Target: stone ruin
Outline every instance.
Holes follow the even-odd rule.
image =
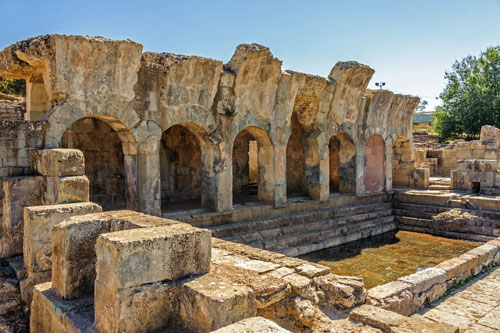
[[[409,222],[392,211],[393,201],[410,200],[412,193],[393,194],[393,187],[427,189],[431,172],[427,165],[420,165],[414,149],[411,118],[420,99],[387,91],[366,89],[374,70],[356,62],[338,62],[326,78],[282,69],[280,60],[274,57],[268,48],[257,44],[240,44],[228,63],[196,56],[143,52],[140,44],[130,41],[116,41],[98,37],[46,35],[19,42],[0,52],[0,76],[26,80],[26,99],[23,111],[14,115],[0,108],[0,176],[2,180],[2,230],[0,234],[0,259],[9,266],[0,271],[1,329],[27,330],[18,314],[30,312],[31,332],[140,332],[167,329],[190,331],[244,331],[247,327],[280,331],[316,331],[336,329],[340,331],[370,331],[369,324],[349,321],[345,311],[365,302],[368,294],[361,278],[335,275],[326,267],[293,257],[309,252],[393,230]],[[490,234],[481,236],[487,241],[495,238]]]

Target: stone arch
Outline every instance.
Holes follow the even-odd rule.
[[[356,147],[352,138],[348,133],[342,132],[331,137],[329,142],[330,188],[330,193],[347,193],[356,194]]]
[[[85,172],[90,184],[90,200],[99,204],[106,210],[130,208],[137,208],[131,201],[136,199],[135,188],[131,184],[135,184],[135,176],[128,173],[125,161],[127,155],[131,154],[130,150],[134,150],[135,138],[127,131],[117,131],[126,127],[119,120],[105,116],[94,115],[78,119],[68,126],[66,130],[61,134],[59,146],[63,148],[76,148],[83,152],[85,159]]]
[[[248,126],[241,130],[234,140],[232,151],[232,175],[233,202],[237,203],[252,200],[252,196],[257,191],[257,200],[269,203],[274,203],[274,152],[272,142],[266,131],[261,128],[252,126]]]
[[[414,162],[412,157],[411,140],[404,136],[398,136],[394,142],[392,146],[392,180],[394,186],[410,186],[412,183],[412,177],[411,177],[414,167]]]
[[[296,193],[304,194],[307,193],[305,182],[304,168],[305,166],[304,146],[303,137],[306,135],[303,127],[298,120],[296,113],[293,113],[291,120],[291,133],[288,141],[286,155],[286,174],[287,194]]]
[[[383,191],[385,188],[385,143],[382,137],[375,133],[374,135],[370,136],[366,142],[365,149],[364,177],[365,191],[367,193],[374,193]]]
[[[102,110],[97,110],[97,108],[83,102],[74,103],[72,102],[66,102],[45,113],[43,119],[49,123],[49,126],[46,138],[46,148],[55,148],[59,146],[63,133],[77,120],[87,117],[97,118],[105,122],[116,132],[125,132],[130,130],[140,122],[140,118],[137,112],[132,109],[123,110],[116,107],[102,108]]]

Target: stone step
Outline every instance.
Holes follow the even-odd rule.
[[[440,185],[432,184],[429,186],[429,190],[450,190],[450,185]]]
[[[393,222],[393,216],[389,215],[375,219],[361,222],[337,225],[328,224],[320,230],[316,230],[308,232],[291,234],[279,237],[265,239],[262,241],[256,241],[248,244],[248,245],[278,252],[290,247],[314,243],[320,243],[322,240],[339,236],[347,236],[352,233],[358,232],[360,230],[376,226],[382,224]]]
[[[500,236],[500,228],[497,228],[489,226],[474,226],[464,225],[459,228],[452,232],[479,235],[492,237],[494,238]],[[433,222],[429,219],[418,218],[402,216],[395,216],[395,220],[401,225],[421,227],[428,229],[433,229],[432,226]]]
[[[208,228],[212,231],[214,237],[223,238],[231,237],[251,232],[255,232],[268,229],[280,228],[287,225],[295,225],[316,220],[353,215],[362,214],[366,212],[371,212],[390,209],[391,203],[374,203],[376,204],[371,204],[331,209],[331,208],[313,211],[303,212],[284,216],[261,219],[245,221],[236,223],[231,223]]]
[[[395,204],[393,210],[393,215],[412,217],[430,219],[435,215],[450,210],[450,208],[441,207],[435,206],[424,205],[404,204]],[[482,225],[496,227],[500,227],[500,212],[480,210],[482,211],[475,210],[471,210],[460,208],[460,210],[482,217]]]
[[[320,242],[316,243],[312,243],[289,247],[285,249],[280,250],[276,251],[288,256],[292,256],[292,257],[320,250],[357,240],[377,235],[394,230],[398,227],[396,225],[393,221],[388,223],[380,224],[376,226],[365,228],[353,233],[346,235],[337,236],[321,240]]]
[[[393,212],[390,208],[385,210],[374,210],[370,212],[355,214],[350,216],[334,217],[329,217],[308,221],[294,223],[275,227],[276,228],[257,228],[245,233],[235,234],[232,236],[224,238],[224,239],[229,241],[247,244],[258,242],[264,242],[269,239],[274,240],[279,237],[309,232],[319,232],[327,228],[336,226],[336,227],[350,223],[356,223],[389,215]]]
[[[449,238],[460,239],[479,242],[486,242],[497,238],[493,236],[480,235],[465,233],[463,233],[448,231],[437,230],[429,228],[418,226],[402,224],[398,224],[398,229],[406,231],[418,232],[438,236]]]

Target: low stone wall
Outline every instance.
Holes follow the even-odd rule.
[[[179,222],[128,211],[116,211],[71,217],[56,226],[53,233],[52,282],[36,285],[34,292],[30,328],[35,331],[49,331],[66,330],[84,332],[95,323],[98,330],[113,332],[124,331],[133,332],[168,328],[204,332],[208,332],[256,315],[267,318],[292,331],[333,324],[323,310],[334,311],[355,306],[364,302],[366,294],[362,278],[333,275],[327,267],[284,255],[210,237],[210,231]]]
[[[368,292],[366,303],[378,307],[408,316],[417,312],[424,304],[433,302],[440,298],[448,289],[473,275],[477,275],[484,269],[496,264],[500,263],[500,237],[465,253],[458,257],[447,260],[434,267],[427,268],[414,274],[399,278],[398,280],[372,288]]]

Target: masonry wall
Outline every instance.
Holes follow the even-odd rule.
[[[29,157],[29,151],[36,149],[41,149],[44,145],[44,134],[47,124],[39,121],[33,122],[16,119],[0,119],[0,179],[7,176],[18,176],[31,174],[33,171],[30,166]],[[3,207],[3,189],[0,189],[0,208]],[[2,215],[2,209],[0,209],[0,218]]]

